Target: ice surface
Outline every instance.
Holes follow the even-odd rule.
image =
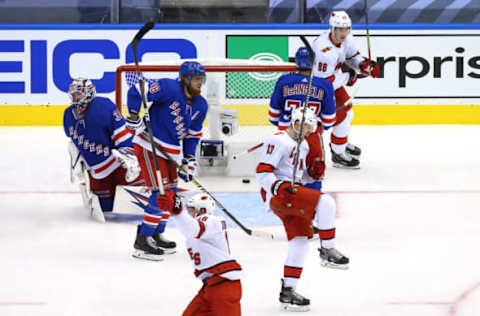
[[[480,256],[478,252],[480,241],[480,126],[354,126],[351,140],[363,150],[361,170],[339,170],[328,166],[324,189],[333,194],[337,203],[337,244],[339,249],[351,258],[351,270],[339,271],[320,267],[316,249],[319,241],[310,241],[311,247],[298,288],[298,292],[311,299],[311,311],[301,315],[356,316],[475,316],[480,315]],[[28,316],[75,315],[104,316],[138,315],[147,316],[180,315],[202,284],[194,278],[192,265],[183,246],[183,238],[173,226],[167,228],[166,236],[179,242],[178,252],[160,263],[140,261],[130,257],[136,228],[132,222],[110,222],[103,225],[92,221],[82,207],[81,198],[76,187],[68,183],[68,165],[65,135],[60,127],[1,127],[0,132],[1,157],[0,162],[0,316]],[[278,297],[287,247],[282,227],[273,215],[264,213],[255,182],[243,184],[240,177],[227,179],[203,177],[199,179],[236,216],[249,227],[273,232],[279,240],[269,241],[250,237],[232,224],[229,235],[232,252],[244,269],[242,308],[243,315],[288,315],[279,311]]]

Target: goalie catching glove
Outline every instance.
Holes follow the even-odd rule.
[[[180,168],[178,172],[178,176],[186,182],[188,182],[192,181],[196,174],[196,172],[198,165],[196,160],[194,156],[186,155],[182,160],[181,168]]]
[[[126,182],[131,182],[136,179],[139,175],[141,170],[136,156],[134,154],[129,148],[124,147],[112,150],[112,155],[121,163],[122,167],[127,170],[125,177]]]

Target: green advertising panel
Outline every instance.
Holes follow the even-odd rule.
[[[227,58],[242,59],[277,61],[288,61],[288,36],[227,36]],[[242,73],[227,73],[226,92],[228,98],[270,98],[275,84],[277,80],[283,73],[275,72],[260,72]]]

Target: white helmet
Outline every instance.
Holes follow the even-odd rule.
[[[331,15],[329,21],[330,28],[333,34],[334,28],[351,28],[352,23],[350,18],[348,14],[344,11],[333,11]]]
[[[207,214],[212,215],[215,207],[215,203],[213,199],[211,197],[204,193],[197,193],[189,198],[187,202],[187,207],[189,208],[193,208],[197,211],[201,211],[203,208]]]
[[[306,109],[305,116],[305,124],[309,125],[311,126],[313,131],[317,128],[318,119],[317,116],[314,111],[311,107],[307,107]],[[303,107],[300,107],[293,110],[290,123],[291,125],[297,133],[300,132],[295,129],[294,124],[297,121],[302,122],[302,118],[304,109]]]

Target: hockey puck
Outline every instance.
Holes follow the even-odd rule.
[[[250,183],[250,179],[242,179],[242,183]]]

